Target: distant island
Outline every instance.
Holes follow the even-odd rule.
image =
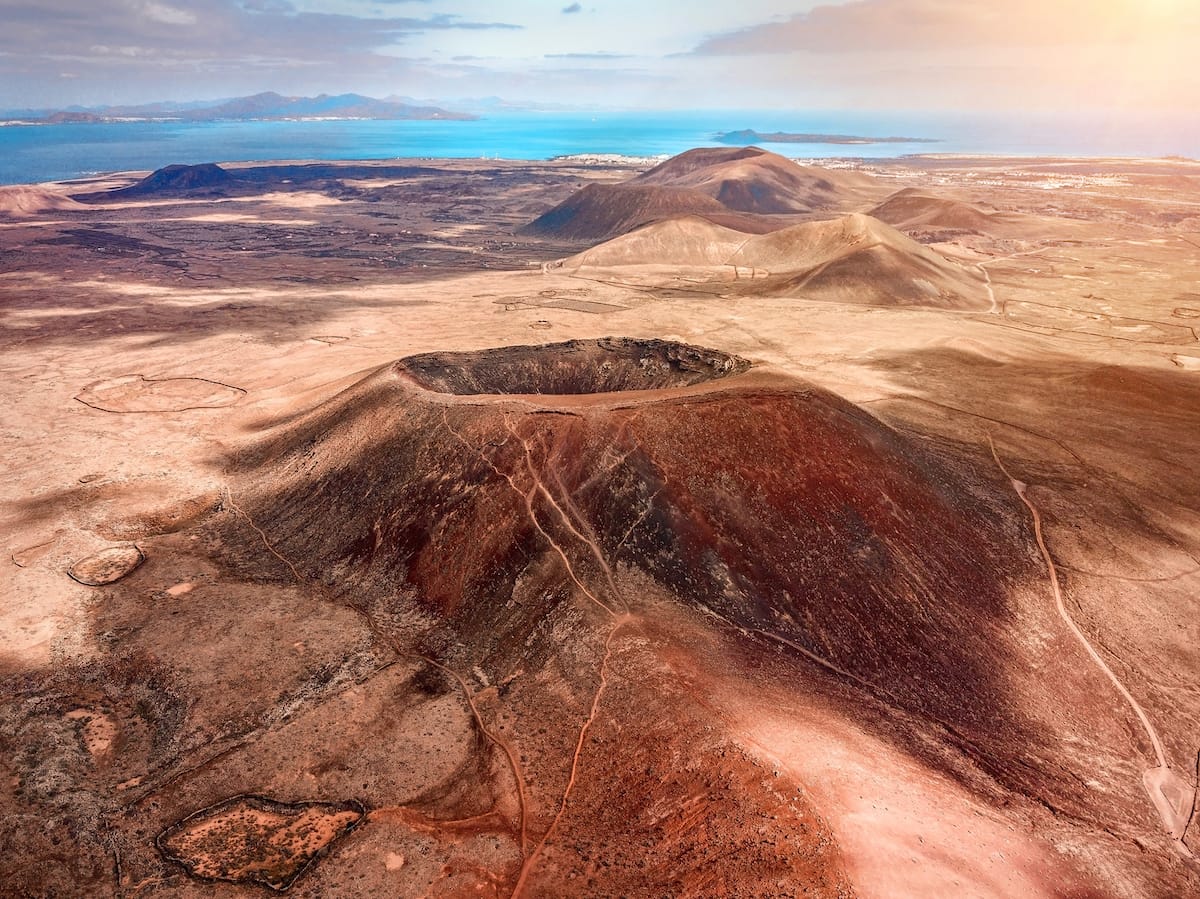
[[[760,132],[748,129],[717,134],[715,140],[721,143],[739,146],[747,146],[759,143],[788,143],[850,145],[861,145],[895,143],[938,143],[938,139],[899,136],[875,137],[835,134],[772,132]]]
[[[193,122],[316,119],[427,120],[473,120],[478,117],[467,113],[449,111],[435,106],[415,105],[393,98],[377,99],[357,94],[321,95],[314,97],[286,97],[271,91],[250,96],[216,101],[183,103],[165,102],[131,106],[112,106],[55,110],[29,110],[0,116],[0,122],[39,124],[54,124],[159,121]]]

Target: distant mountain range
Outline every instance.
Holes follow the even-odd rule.
[[[438,120],[472,120],[478,117],[468,113],[450,111],[434,106],[416,105],[397,99],[377,99],[358,94],[322,95],[314,97],[287,97],[271,91],[250,96],[205,102],[163,102],[131,106],[75,107],[59,110],[26,110],[0,115],[0,121],[18,121],[50,124],[164,120],[190,122],[306,119]]]

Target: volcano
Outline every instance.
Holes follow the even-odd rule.
[[[606,240],[647,224],[683,215],[694,215],[746,233],[762,233],[791,224],[793,220],[778,218],[852,208],[879,193],[870,177],[850,172],[837,172],[813,166],[805,166],[755,147],[743,148],[704,148],[687,151],[628,181],[617,184],[589,184],[523,228],[526,233],[568,240]]]
[[[766,214],[800,213],[833,209],[874,189],[872,179],[862,174],[799,164],[782,156],[754,147],[740,148],[696,148],[671,158],[634,179],[634,183],[693,189],[717,200],[727,209],[738,212]]]
[[[368,592],[400,592],[415,597],[423,609],[502,654],[524,645],[550,597],[582,599],[601,617],[634,603],[620,573],[638,570],[680,601],[743,626],[769,629],[858,678],[880,681],[915,707],[935,707],[939,716],[974,718],[978,660],[993,657],[1005,641],[996,628],[1004,609],[1003,584],[1014,575],[996,537],[998,511],[986,495],[864,412],[812,385],[752,372],[746,359],[664,340],[611,339],[410,357],[382,369],[285,428],[244,457],[246,503],[280,555],[294,561],[301,575]]]
[[[341,391],[259,422],[222,461],[223,490],[137,539],[137,569],[102,583],[95,628],[123,646],[121,680],[106,693],[79,693],[43,731],[0,734],[52,759],[64,726],[80,728],[85,743],[65,763],[87,771],[167,758],[141,780],[113,767],[118,801],[104,817],[125,870],[225,883],[229,890],[295,889],[307,895],[553,896],[773,895],[800,887],[810,896],[918,894],[928,875],[982,895],[1097,896],[1050,846],[1112,852],[1120,871],[1134,871],[1133,840],[1154,833],[1153,786],[1173,822],[1184,818],[1188,784],[1164,768],[1138,769],[1143,749],[1120,694],[1097,676],[1049,598],[1039,532],[1021,484],[977,447],[890,425],[829,391],[722,350],[669,340],[617,337],[411,355],[346,380]],[[1159,882],[1132,878],[1130,895],[1179,896],[1180,872],[1164,869]],[[56,790],[51,768],[21,789]],[[78,808],[102,808],[99,782]],[[107,877],[103,855],[86,879]],[[32,837],[51,846],[57,830]]]
[[[904,231],[911,231],[935,229],[972,232],[985,234],[1012,229],[1022,224],[1022,216],[983,209],[970,203],[934,196],[911,187],[895,193],[870,211],[871,216]]]
[[[988,308],[990,304],[982,274],[974,267],[962,265],[922,245],[888,225],[866,215],[854,214],[839,219],[803,223],[765,234],[748,235],[694,216],[654,223],[548,266],[584,275],[642,286],[708,288],[735,295],[786,296],[871,305],[911,305],[967,310]]]
[[[333,398],[274,430],[239,457],[238,504],[258,533],[236,526],[222,538],[236,556],[261,559],[264,540],[284,576],[312,584],[369,614],[376,632],[400,646],[415,640],[442,665],[483,671],[487,683],[505,684],[504,706],[542,708],[545,689],[558,690],[583,710],[593,689],[592,722],[607,680],[615,640],[680,615],[701,617],[809,663],[816,681],[832,680],[907,720],[926,722],[1007,788],[1072,802],[1073,790],[1024,760],[1048,748],[1047,738],[993,679],[1029,665],[1029,649],[1012,637],[1010,591],[1032,573],[1011,496],[952,453],[935,453],[825,389],[765,371],[720,351],[666,341],[609,338],[550,345],[413,356],[383,367]],[[543,712],[523,722],[505,715],[509,749],[550,768],[536,783],[561,783],[567,741]],[[537,880],[546,896],[565,888],[572,863],[560,851],[551,865],[528,853],[512,876]],[[523,826],[552,844],[564,809],[534,791],[522,800]]]
[[[181,195],[194,196],[224,196],[224,191],[239,184],[240,180],[223,167],[213,163],[190,165],[174,164],[158,169],[129,187],[109,191],[106,196],[117,197],[136,197],[162,195],[171,196]]]
[[[695,190],[632,184],[589,184],[527,226],[526,232],[568,240],[600,240],[628,232],[646,224],[679,215],[695,214],[721,217],[729,211],[719,201]]]

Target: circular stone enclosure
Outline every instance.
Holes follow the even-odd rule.
[[[398,361],[393,368],[428,391],[458,395],[574,395],[681,388],[734,375],[750,368],[750,361],[721,351],[656,339],[602,338],[536,346],[513,346],[469,352],[420,354]]]
[[[121,579],[140,566],[145,560],[145,556],[138,546],[131,544],[110,547],[77,562],[68,569],[67,574],[74,580],[87,586],[105,586]]]

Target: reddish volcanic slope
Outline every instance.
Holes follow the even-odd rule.
[[[203,892],[207,878],[238,895],[290,883],[298,894],[561,897],[926,895],[925,883],[957,884],[972,896],[1180,896],[1197,883],[1181,865],[1146,866],[1139,845],[1174,859],[1142,781],[1149,754],[1123,700],[1097,673],[1056,614],[1027,509],[989,455],[938,439],[898,432],[835,394],[717,350],[660,340],[608,339],[412,356],[384,366],[315,406],[264,428],[229,459],[227,487],[199,519],[138,538],[148,562],[104,590],[94,627],[122,648],[99,693],[83,673],[27,700],[52,711],[25,719],[0,718],[0,737],[30,757],[21,803],[47,816],[8,842],[21,859],[68,848],[72,863],[22,869],[18,883],[49,895],[100,890],[118,858],[120,882]],[[1090,889],[1077,866],[1104,863],[1104,889]],[[88,754],[59,737],[80,727]]]
[[[1048,624],[1053,613],[1032,612],[1012,597],[1042,579],[1019,506],[992,469],[901,435],[837,396],[802,382],[752,371],[738,358],[666,341],[604,340],[412,357],[386,367],[275,432],[241,458],[240,508],[260,532],[226,533],[226,544],[250,559],[266,544],[291,573],[367,614],[374,632],[398,647],[416,644],[451,668],[480,670],[488,682],[509,684],[499,695],[506,751],[527,760],[520,826],[539,837],[503,875],[540,895],[560,895],[582,863],[558,843],[566,805],[547,784],[571,791],[578,764],[563,757],[574,731],[545,716],[546,689],[584,711],[595,689],[586,733],[609,685],[615,645],[679,616],[700,616],[743,643],[748,659],[772,647],[808,667],[807,689],[836,690],[836,704],[933,768],[985,795],[1040,803],[1081,817],[1141,815],[1148,809],[1135,774],[1099,801],[1063,770],[1062,736],[1048,720],[1029,672],[1053,677],[1064,702],[1087,702],[1094,686],[1057,644],[1030,644],[1022,633]],[[1123,771],[1122,723],[1078,726],[1101,765]],[[618,739],[608,757],[609,776],[637,779]],[[579,850],[601,837],[592,825],[568,815]],[[636,850],[613,845],[612,871],[638,865]],[[620,895],[619,881],[592,872],[598,895]],[[576,803],[617,801],[593,782]],[[640,810],[637,790],[619,801]],[[648,896],[667,885],[641,882]]]
[[[246,457],[245,506],[300,573],[364,593],[404,592],[490,655],[509,656],[538,632],[539,619],[570,593],[584,593],[596,611],[624,608],[631,601],[608,579],[620,570],[639,571],[680,602],[736,624],[786,638],[862,683],[878,684],[892,702],[965,726],[1010,731],[1003,709],[979,705],[991,669],[1008,663],[1005,588],[1028,568],[1011,541],[1016,525],[990,486],[969,482],[860,410],[813,385],[744,373],[748,363],[722,354],[659,341],[604,341],[414,357],[385,368],[288,427]],[[561,551],[574,573],[554,563]]]
[[[681,214],[700,214],[721,215],[729,212],[719,201],[697,191],[683,188],[666,188],[628,183],[624,184],[589,184],[527,226],[526,231],[568,240],[595,240],[625,233],[645,224]]]

